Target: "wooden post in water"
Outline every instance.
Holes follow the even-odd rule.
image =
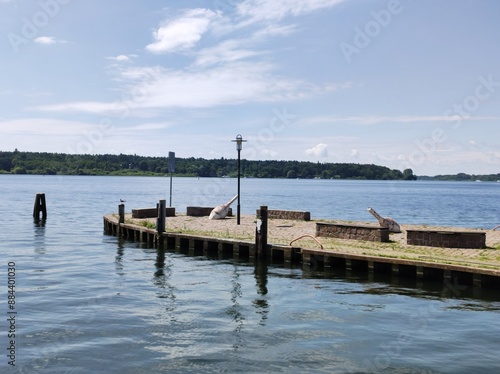
[[[165,232],[166,209],[166,200],[160,200],[158,205],[157,203],[158,210],[157,221],[157,223],[156,228],[157,226],[157,232],[160,237],[163,232]]]
[[[42,213],[42,220],[45,220],[47,216],[45,193],[37,193],[36,196],[34,205],[33,216],[36,220],[40,220],[40,213]]]
[[[119,204],[118,209],[119,217],[119,221],[117,229],[117,236],[119,236],[122,234],[121,231],[121,226],[125,221],[125,205],[123,204]]]
[[[119,224],[123,224],[125,221],[125,206],[124,204],[120,204],[118,207],[119,215]]]
[[[266,256],[267,250],[268,219],[268,206],[261,206],[257,219],[256,232],[256,246],[257,258],[263,258]]]

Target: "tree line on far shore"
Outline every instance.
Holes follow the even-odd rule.
[[[169,163],[167,157],[152,157],[120,154],[116,155],[106,154],[100,155],[23,152],[16,150],[12,152],[0,151],[0,173],[19,174],[64,175],[135,175],[162,176],[169,173]],[[348,179],[385,180],[413,180],[417,178],[411,169],[400,171],[377,165],[346,163],[318,163],[299,161],[263,161],[241,160],[241,173],[243,177],[253,178]],[[175,158],[175,176],[203,177],[237,177],[237,161],[232,159]]]
[[[456,174],[444,175],[438,175],[430,177],[428,176],[419,176],[418,179],[421,180],[428,180],[449,181],[474,181],[489,182],[493,182],[500,181],[500,173],[495,174],[481,175],[461,173]]]
[[[157,176],[163,176],[169,173],[168,158],[121,154],[117,155],[106,154],[102,155],[24,152],[16,150],[12,152],[0,151],[0,174],[76,175]],[[479,175],[462,173],[446,175],[426,176],[415,176],[411,168],[401,171],[371,164],[339,163],[317,163],[301,161],[256,161],[242,159],[241,164],[241,176],[250,178],[351,179],[382,180],[417,180],[466,181],[500,181],[500,174]],[[192,158],[175,158],[175,175],[190,177],[237,177],[237,161],[233,159],[208,159]]]

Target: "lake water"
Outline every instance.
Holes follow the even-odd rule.
[[[0,175],[0,269],[0,321],[0,373],[409,373],[500,373],[500,291],[475,289],[455,283],[427,283],[417,287],[414,281],[352,273],[325,274],[293,268],[189,256],[167,251],[164,256],[152,249],[103,234],[102,215],[116,211],[120,198],[126,200],[126,210],[154,206],[159,199],[169,199],[169,178],[22,176]],[[253,214],[261,204],[277,209],[308,210],[314,218],[374,221],[366,210],[369,205],[383,215],[392,217],[401,223],[420,223],[491,229],[500,223],[499,207],[500,183],[479,183],[242,179],[242,213]],[[230,199],[236,191],[236,179],[174,178],[172,202],[180,213],[189,205],[213,206]],[[36,192],[46,192],[49,217],[44,224],[33,222],[32,211]],[[8,263],[15,264],[15,326],[8,323]],[[13,326],[15,330],[15,367],[10,366],[8,332]]]

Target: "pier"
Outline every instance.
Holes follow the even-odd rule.
[[[370,274],[388,274],[392,276],[411,278],[421,281],[425,280],[458,282],[460,285],[487,288],[500,288],[500,255],[497,254],[500,247],[500,232],[492,230],[488,231],[488,243],[492,246],[484,249],[454,248],[437,248],[417,246],[406,243],[406,230],[411,232],[414,228],[410,227],[400,234],[391,234],[391,239],[387,242],[378,242],[317,236],[317,230],[328,225],[343,227],[346,223],[335,221],[319,221],[284,219],[269,219],[265,244],[261,254],[259,254],[258,216],[246,215],[241,216],[241,225],[237,225],[233,217],[222,220],[212,221],[205,216],[191,216],[179,214],[171,217],[165,217],[165,232],[158,232],[154,223],[156,218],[136,219],[129,214],[122,216],[114,214],[104,215],[104,230],[106,234],[119,236],[127,240],[136,241],[155,248],[175,250],[191,255],[218,256],[222,258],[232,257],[236,259],[253,262],[261,258],[285,266],[301,266],[306,269],[330,272],[335,271],[361,271]],[[461,233],[473,232],[477,236],[477,230],[455,229]],[[366,231],[367,223],[359,223],[360,232]],[[357,224],[351,222],[348,225],[351,231]]]

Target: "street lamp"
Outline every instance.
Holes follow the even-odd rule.
[[[237,167],[238,171],[237,173],[238,179],[237,211],[237,225],[240,225],[240,173],[240,155],[242,148],[242,143],[247,141],[245,139],[244,141],[242,137],[239,133],[234,141],[233,139],[232,142],[236,142],[236,149],[238,153]]]

